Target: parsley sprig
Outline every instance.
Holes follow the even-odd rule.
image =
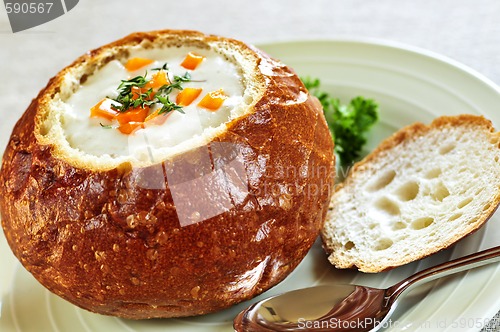
[[[311,94],[317,97],[322,105],[327,122],[334,139],[336,153],[339,157],[341,165],[345,166],[355,161],[360,157],[362,148],[366,142],[366,133],[378,119],[378,105],[374,100],[365,98],[360,96],[354,98],[347,104],[342,104],[339,99],[331,97],[328,93],[321,90],[319,78],[313,79],[309,77],[301,78],[304,84]]]

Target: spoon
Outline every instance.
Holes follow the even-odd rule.
[[[500,246],[498,246],[435,266],[419,272],[386,289],[380,289],[356,285],[323,285],[291,291],[265,299],[254,304],[241,312],[234,320],[233,328],[237,331],[253,332],[260,331],[378,331],[381,327],[387,327],[390,317],[394,311],[402,294],[424,283],[452,274],[500,261]]]

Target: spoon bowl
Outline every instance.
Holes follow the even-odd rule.
[[[261,331],[377,331],[385,325],[394,311],[402,295],[415,287],[432,280],[477,267],[500,261],[500,246],[498,246],[435,266],[419,272],[386,289],[381,289],[357,285],[331,284],[323,285],[291,291],[265,299],[254,304],[241,312],[234,320],[234,331],[256,332]]]

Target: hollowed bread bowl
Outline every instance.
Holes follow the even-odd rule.
[[[49,290],[78,306],[97,313],[135,319],[199,315],[220,310],[253,297],[282,281],[301,261],[315,241],[327,211],[334,170],[333,143],[319,103],[308,92],[292,69],[254,48],[235,40],[189,31],[155,31],[146,33],[136,33],[87,53],[57,74],[32,102],[15,126],[4,154],[0,176],[0,206],[3,229],[10,247],[25,268]],[[192,79],[184,87],[199,85],[209,90],[212,83],[226,90],[226,100],[219,113],[201,109],[196,102],[184,108],[185,114],[173,110],[163,124],[144,125],[126,135],[116,128],[116,122],[89,116],[89,107],[113,93],[121,79],[156,72],[166,58],[168,74],[183,75],[178,63],[187,51],[202,54],[204,61],[197,70],[186,70]],[[140,57],[150,58],[156,62],[129,74],[122,70],[128,60]],[[174,100],[179,90],[173,91],[170,99]]]

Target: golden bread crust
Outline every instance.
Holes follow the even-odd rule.
[[[76,305],[94,312],[134,319],[199,315],[220,310],[257,295],[281,281],[299,264],[315,240],[326,214],[334,172],[333,144],[320,106],[315,98],[310,96],[300,80],[290,68],[239,42],[190,31],[156,31],[148,33],[137,33],[88,53],[54,77],[33,101],[16,125],[4,155],[0,177],[0,208],[3,228],[9,244],[21,263],[48,289]],[[200,147],[159,164],[146,167],[133,167],[129,164],[102,170],[84,167],[55,153],[57,145],[41,143],[37,133],[37,121],[47,102],[57,94],[62,77],[74,68],[118,47],[126,48],[149,39],[153,44],[157,37],[167,35],[179,36],[181,41],[193,39],[200,43],[215,39],[229,44],[234,43],[257,58],[260,68],[266,65],[266,73],[259,73],[265,80],[262,98],[256,102],[253,111],[229,123],[225,132],[215,137],[208,146],[210,157],[216,158],[211,148],[215,143],[227,143],[237,147],[238,160],[245,166],[247,181],[244,191],[237,187],[227,187],[234,207],[202,222],[181,226],[169,182],[162,170],[192,164],[191,157],[197,158]],[[162,189],[151,189],[137,184],[138,177],[149,172],[159,174],[166,186]],[[218,183],[208,183],[206,188],[194,186],[193,192],[217,189]],[[286,187],[294,189],[290,194],[283,191]]]

